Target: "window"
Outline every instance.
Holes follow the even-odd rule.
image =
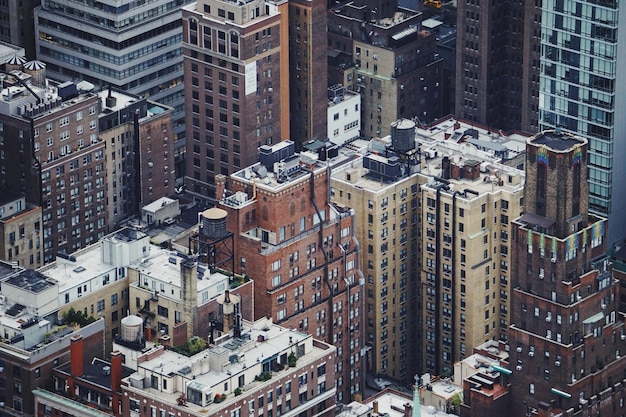
[[[103,300],[99,300],[97,303],[97,311],[99,312],[105,309],[105,301]]]
[[[111,296],[111,305],[113,306],[117,304],[118,302],[118,295],[117,293],[112,295]]]

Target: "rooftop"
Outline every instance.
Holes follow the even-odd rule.
[[[556,130],[550,130],[541,132],[527,140],[529,144],[540,145],[544,145],[555,151],[566,152],[572,149],[577,145],[582,145],[587,143],[587,140],[581,137],[576,136],[568,132],[565,132],[558,129]]]
[[[37,271],[29,269],[30,270],[24,270],[18,274],[10,277],[3,282],[9,284],[33,293],[39,293],[55,285],[48,277]]]
[[[144,353],[146,360],[138,360],[137,373],[129,377],[129,386],[137,386],[132,382],[146,377],[148,382],[141,391],[148,395],[154,395],[165,401],[175,403],[181,392],[168,392],[150,387],[149,376],[155,374],[167,377],[181,377],[183,381],[193,385],[194,389],[203,391],[211,389],[213,394],[224,393],[229,394],[226,402],[235,401],[232,394],[238,375],[246,374],[245,384],[242,388],[244,392],[261,391],[266,384],[262,381],[255,381],[253,375],[260,375],[266,365],[275,363],[279,358],[285,357],[298,346],[303,348],[296,367],[285,371],[272,369],[275,377],[282,372],[296,372],[304,366],[322,358],[331,358],[334,354],[334,347],[318,341],[314,342],[312,336],[275,325],[268,319],[261,319],[254,323],[244,321],[242,337],[228,339],[191,357],[187,357],[161,347],[154,347]],[[205,411],[210,413],[222,408],[223,404],[209,403],[203,406]],[[194,413],[201,407],[188,401],[187,405]],[[228,387],[225,393],[224,386],[229,381],[234,381]]]

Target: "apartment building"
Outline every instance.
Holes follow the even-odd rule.
[[[185,109],[184,102],[181,18],[181,8],[191,0],[162,1],[146,3],[128,1],[112,6],[92,1],[81,3],[65,0],[44,3],[35,9],[35,32],[37,58],[47,64],[51,77],[64,81],[85,80],[103,89],[108,86],[158,102],[173,109],[172,115],[174,150],[177,175],[181,178],[184,173],[185,141]]]
[[[330,365],[336,348],[301,332],[276,325],[267,317],[254,322],[243,321],[235,336],[233,329],[208,349],[190,357],[184,356],[159,346],[150,346],[142,351],[132,351],[124,346],[120,346],[120,351],[126,358],[126,364],[137,371],[122,381],[123,407],[132,416],[149,416],[158,414],[169,416],[201,416],[207,413],[216,414],[249,416],[256,415],[300,415],[309,417],[314,415],[329,416],[334,414],[335,406],[334,368]]]
[[[501,163],[517,157],[525,145],[521,136],[492,140],[487,131],[456,120],[446,120],[422,129],[414,121],[403,119],[391,125],[391,137],[369,141],[362,146],[358,140],[338,152],[355,152],[364,156],[355,158],[349,163],[332,165],[331,200],[356,207],[356,235],[361,244],[361,267],[366,277],[366,342],[370,347],[371,373],[408,384],[415,373],[452,374],[452,365],[474,347],[488,339],[505,338],[508,323],[510,221],[519,215],[522,209],[523,171]]]
[[[337,84],[327,88],[327,98],[328,102],[327,115],[328,126],[327,137],[330,141],[338,145],[354,140],[360,137],[361,123],[361,98],[360,94],[346,89],[342,84]]]
[[[59,309],[58,294],[58,283],[36,271],[9,267],[2,270],[2,296],[0,300],[0,309],[2,316],[0,327],[0,365],[2,369],[0,391],[0,400],[3,414],[11,416],[33,416],[35,412],[32,390],[38,387],[48,387],[53,367],[68,360],[70,337],[80,333],[86,340],[84,348],[88,358],[103,354],[104,319],[76,329],[65,325],[59,325],[56,318]]]
[[[58,84],[46,79],[46,65],[37,61],[31,61],[21,65],[7,65],[8,74],[3,81],[2,95],[0,99],[0,133],[4,139],[0,144],[0,186],[16,193],[24,193],[27,203],[42,206],[42,238],[44,263],[51,262],[58,251],[72,252],[94,242],[107,232],[106,215],[107,202],[105,188],[106,177],[105,144],[98,136],[98,96],[92,93],[79,91],[76,84],[70,82]]]
[[[360,257],[361,268],[365,276],[365,343],[370,346],[368,375],[384,376],[409,384],[418,369],[418,361],[414,359],[420,350],[418,321],[420,305],[418,294],[419,282],[419,244],[418,227],[419,205],[419,158],[415,148],[415,123],[404,119],[392,127],[392,139],[398,152],[385,157],[385,152],[370,152],[345,164],[333,166],[331,178],[331,201],[355,208],[355,236],[361,244]],[[363,140],[350,143],[350,148],[358,148]],[[384,143],[380,141],[373,141],[368,145],[373,148]],[[405,135],[405,144],[398,140]]]
[[[98,93],[101,105],[99,115],[99,134],[107,147],[107,197],[108,201],[107,222],[112,229],[128,218],[140,215],[140,208],[163,197],[167,197],[175,193],[175,177],[174,143],[175,137],[172,122],[172,108],[141,97],[109,88]]]
[[[536,133],[539,121],[539,82],[542,29],[541,2],[481,2],[477,0],[468,0],[458,4],[457,15],[456,70],[455,116],[487,126],[494,130],[517,131]]]
[[[328,18],[328,48],[332,66],[330,84],[340,83],[361,94],[361,136],[369,138],[389,136],[391,124],[400,118],[415,119],[420,123],[428,124],[442,117],[442,104],[443,60],[436,52],[436,35],[422,26],[422,14],[399,7],[396,1],[384,2],[361,2],[339,3],[333,6]]]
[[[586,139],[558,130],[540,132],[527,141],[527,184],[524,194],[526,211],[512,223],[513,259],[511,323],[509,330],[511,374],[511,416],[521,416],[538,413],[545,415],[563,413],[570,415],[619,415],[624,398],[623,381],[624,360],[621,353],[626,347],[626,332],[623,321],[619,316],[619,281],[612,276],[605,257],[608,232],[607,220],[590,214],[591,203],[588,190],[592,186],[587,180],[589,143]]]
[[[298,150],[302,148],[303,143],[313,139],[326,140],[327,136],[327,120],[320,116],[325,112],[325,102],[324,91],[329,85],[327,79],[327,55],[326,51],[327,41],[328,13],[328,3],[323,0],[290,0],[286,2],[288,9],[288,29],[289,67],[288,65],[289,116],[289,139],[295,142]],[[288,85],[283,83],[284,88]]]
[[[286,3],[242,1],[203,0],[183,8],[183,31],[186,98],[185,110],[189,141],[187,147],[186,189],[196,200],[212,202],[222,197],[215,193],[214,177],[218,174],[227,176],[256,162],[259,146],[277,143],[289,137],[289,95],[285,79],[288,75],[286,24],[287,15]]]
[[[0,258],[30,268],[37,268],[43,264],[43,248],[41,236],[42,213],[41,207],[27,204],[24,196],[11,193],[5,189],[0,200]]]
[[[195,258],[179,256],[175,253],[163,249],[152,252],[150,256],[130,268],[131,283],[130,290],[130,312],[143,318],[145,323],[145,336],[147,340],[159,340],[168,345],[177,346],[183,345],[195,335],[205,340],[215,333],[224,331],[217,326],[217,320],[223,313],[224,309],[231,308],[236,311],[237,320],[252,317],[254,312],[253,293],[253,284],[249,281],[238,286],[230,283],[230,277],[218,271],[212,271],[206,264],[198,263]],[[167,336],[163,342],[162,336]]]
[[[324,340],[338,347],[332,363],[336,372],[337,401],[346,401],[363,390],[363,308],[362,275],[358,266],[358,243],[354,234],[354,212],[349,207],[331,203],[329,199],[328,169],[325,162],[320,160],[320,154],[307,151],[296,154],[294,142],[284,141],[276,145],[260,147],[260,162],[234,173],[230,178],[231,186],[226,188],[226,176],[216,177],[218,194],[223,196],[218,207],[226,211],[227,227],[234,237],[235,272],[249,276],[254,283],[255,305],[255,318],[269,316],[277,323]],[[321,157],[327,154],[322,150]]]
[[[107,352],[111,350],[114,338],[120,333],[121,319],[127,315],[129,304],[129,266],[148,256],[155,248],[150,245],[149,236],[145,233],[128,228],[124,228],[104,237],[97,243],[70,254],[61,254],[52,262],[37,271],[58,283],[57,299],[60,307],[58,314],[60,320],[71,309],[83,313],[86,317],[103,318],[105,323],[104,345]]]

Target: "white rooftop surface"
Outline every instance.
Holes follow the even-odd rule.
[[[143,207],[142,210],[144,210],[150,212],[155,212],[159,210],[160,208],[175,202],[176,200],[167,197],[163,197]]]
[[[461,386],[457,385],[450,381],[438,379],[431,383],[433,393],[442,398],[448,400],[457,394],[462,394],[463,390]]]
[[[126,107],[130,104],[137,102],[141,99],[134,96],[117,91],[113,90],[106,89],[97,93],[101,101],[103,106],[103,110],[108,109],[114,111],[120,110]],[[106,106],[106,98],[110,96],[115,97],[116,101],[116,105],[112,107]]]
[[[233,381],[236,375],[242,371],[254,367],[259,367],[257,374],[261,373],[261,364],[264,360],[288,351],[290,345],[294,346],[307,339],[312,340],[312,336],[272,324],[270,320],[263,319],[253,323],[244,321],[242,336],[248,334],[251,340],[245,340],[237,346],[232,346],[234,338],[209,349],[221,353],[227,352],[228,356],[243,354],[243,359],[231,364],[223,371],[212,369],[207,370],[207,359],[211,354],[206,350],[191,357],[187,357],[166,349],[162,354],[138,364],[139,373],[144,375],[142,369],[163,375],[178,374],[195,383],[210,387],[215,387],[213,394],[224,392],[223,386],[224,382]],[[308,362],[307,358],[316,359],[323,355],[334,355],[334,348],[324,349],[317,347],[313,344],[304,355],[298,359],[298,365],[289,371],[297,370]],[[245,391],[249,393],[253,389],[257,388],[262,389],[266,382],[259,382],[246,380]],[[158,395],[167,401],[175,402],[180,394],[177,392],[173,394],[159,391]],[[204,409],[220,408],[224,405],[211,403],[204,407]],[[143,390],[147,392],[157,391],[148,385]],[[256,342],[259,335],[266,337],[264,342]],[[189,403],[187,404],[192,410],[200,406]],[[235,398],[230,394],[228,401]],[[185,368],[190,368],[185,371],[179,372]]]
[[[72,254],[76,259],[75,263],[57,256],[56,261],[39,269],[39,272],[58,281],[59,289],[59,293],[62,293],[111,270],[115,270],[116,267],[102,261],[101,248],[101,241]],[[111,277],[112,282],[115,277]]]
[[[511,158],[520,153],[525,152],[526,140],[529,136],[516,133],[506,135],[501,131],[491,131],[479,126],[473,125],[463,121],[452,118],[426,129],[420,127],[416,127],[416,131],[417,139],[421,141],[425,144],[432,143],[436,141],[440,142],[449,143],[450,139],[446,140],[445,137],[446,132],[452,136],[457,132],[462,133],[469,129],[475,129],[479,135],[479,140],[490,142],[496,145],[501,145],[509,149]],[[458,122],[460,126],[456,130],[454,126]]]
[[[408,403],[413,404],[413,399],[400,394],[388,388],[379,395],[369,398],[363,403],[373,408],[373,401],[378,401],[378,406],[379,414],[384,414],[388,413],[389,417],[404,417],[404,405]],[[445,417],[454,416],[453,414],[449,414],[439,410],[436,410],[434,407],[421,405],[420,412],[421,417],[428,417],[432,416],[439,417]]]
[[[185,260],[180,257],[174,252],[154,246],[152,246],[150,251],[151,255],[142,261],[130,267],[134,269],[156,281],[161,282],[168,283],[176,287],[181,287],[181,268],[180,263]],[[215,285],[217,282],[226,280],[228,283],[228,277],[220,272],[209,274],[207,265],[199,264],[197,268],[206,270],[201,280],[197,280],[197,287],[198,293]],[[167,293],[160,295],[168,297]],[[172,263],[175,259],[176,263]]]

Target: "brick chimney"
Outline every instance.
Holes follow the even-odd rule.
[[[71,337],[70,342],[70,376],[67,381],[68,394],[72,395],[76,394],[74,382],[74,378],[83,376],[84,370],[83,363],[84,359],[83,352],[83,339],[82,335],[78,334]]]
[[[117,350],[112,352],[111,353],[110,363],[111,365],[111,382],[112,404],[112,410],[115,415],[121,415],[121,400],[120,391],[121,387],[122,367],[122,356],[121,351]]]
[[[223,199],[225,190],[226,176],[222,174],[217,174],[216,176],[215,174],[216,195],[216,200],[219,202]]]
[[[78,334],[71,337],[70,351],[70,355],[71,363],[70,372],[73,377],[81,377],[84,372],[83,361],[84,363],[83,346],[83,339],[82,335]]]

